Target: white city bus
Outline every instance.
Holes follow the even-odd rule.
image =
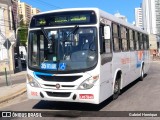
[[[143,80],[144,74],[149,70],[149,41],[147,33],[143,30],[129,24],[97,8],[75,8],[71,9],[63,9],[40,13],[32,17],[31,22],[29,27],[28,46],[27,85],[27,94],[30,99],[35,99],[57,101],[76,102],[98,104],[102,102],[111,96],[115,99],[119,96],[120,90],[138,78]]]

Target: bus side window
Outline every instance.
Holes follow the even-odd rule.
[[[104,36],[104,40],[105,46],[104,44],[105,49],[105,53],[108,54],[112,53],[111,39],[109,36],[109,38],[105,38]],[[104,30],[104,34],[110,34],[112,33],[110,32],[111,30],[110,26],[106,26],[109,30],[108,31]],[[107,33],[105,33],[105,32],[106,32]]]
[[[144,50],[148,50],[149,48],[149,39],[148,35],[143,34],[143,38]]]
[[[128,29],[122,26],[121,27],[121,32],[122,46],[122,51],[127,51],[128,49]]]
[[[130,50],[133,51],[134,49],[134,37],[133,39],[134,33],[133,34],[134,31],[133,30],[129,30],[129,37],[130,43],[129,41],[130,45]]]
[[[105,53],[105,46],[104,35],[104,31],[103,27],[104,29],[104,24],[101,24],[100,29],[100,53],[103,54]]]
[[[101,51],[101,65],[105,64],[106,63],[111,61],[112,59],[112,51],[111,38],[109,39],[105,39],[104,36],[105,33],[103,32],[108,32],[104,30],[104,26],[106,25],[102,24],[100,28],[100,43],[101,47],[100,45]],[[111,32],[110,33],[111,35]]]
[[[140,50],[141,49],[140,46],[141,48],[140,43],[140,34],[141,33],[137,32],[138,36],[138,40],[137,45],[138,46],[137,50]]]
[[[147,49],[149,49],[149,36],[147,34],[146,38],[147,44]]]
[[[101,25],[101,30],[100,28],[101,34],[100,32],[101,40],[101,53],[104,54],[112,53],[111,39],[105,39],[104,36],[105,33],[103,33],[107,31],[104,31],[104,25]]]
[[[139,50],[139,42],[138,38],[138,34],[135,30],[135,50]]]
[[[147,47],[147,36],[143,34],[143,40],[144,46],[144,50],[145,50],[149,49]]]
[[[142,34],[139,34],[139,38],[140,50],[143,50],[144,49],[143,36]]]
[[[113,48],[115,52],[121,51],[120,50],[120,44],[119,31],[119,26],[117,24],[113,23],[112,25],[112,29],[113,43]]]

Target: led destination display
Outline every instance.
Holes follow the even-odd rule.
[[[56,16],[54,20],[54,23],[61,23],[74,22],[89,22],[90,20],[90,16],[86,15],[78,15],[74,16],[67,16],[61,17],[57,16],[59,17]]]
[[[31,29],[33,27],[43,27],[56,26],[69,25],[80,24],[78,25],[85,24],[96,24],[96,22],[97,22],[95,13],[92,11],[80,11],[82,12],[76,11],[72,11],[74,12],[69,12],[57,13],[53,13],[37,15],[34,16],[31,21],[31,27],[30,25]]]

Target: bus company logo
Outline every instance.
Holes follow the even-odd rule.
[[[121,64],[127,64],[131,63],[131,59],[129,58],[122,58],[121,60]]]
[[[145,51],[138,51],[136,54],[137,59],[137,63],[136,67],[139,68],[141,65],[142,59],[143,61],[144,55],[143,56],[144,52]]]
[[[60,84],[56,84],[55,88],[56,87],[58,90],[60,88]]]
[[[143,51],[138,51],[138,60],[140,60],[141,61],[143,57]]]
[[[79,98],[82,99],[94,99],[94,95],[92,94],[79,94]]]

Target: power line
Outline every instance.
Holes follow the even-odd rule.
[[[61,7],[54,5],[48,3],[41,0],[37,0],[40,1],[41,1],[41,2],[46,4],[57,8],[61,8]]]
[[[61,7],[51,4],[48,3],[41,0],[36,1],[38,0],[31,0],[36,3],[39,2],[39,3],[44,4],[50,7],[58,8],[62,8]]]

